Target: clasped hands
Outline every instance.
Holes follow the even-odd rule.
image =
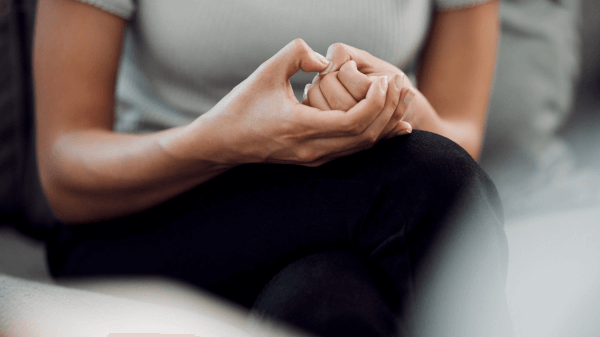
[[[324,111],[333,110],[348,111],[365,98],[372,83],[383,76],[388,84],[388,90],[387,95],[399,95],[397,106],[389,122],[379,135],[378,140],[391,137],[405,135],[412,132],[412,125],[407,121],[411,119],[409,115],[414,109],[409,110],[410,103],[415,96],[415,89],[402,71],[395,67],[361,50],[339,43],[331,46],[328,51],[328,59],[330,63],[327,69],[315,76],[312,83],[305,86],[302,104],[314,107]],[[360,70],[356,61],[360,62]],[[396,87],[392,91],[391,85]]]
[[[211,144],[215,144],[208,153],[202,153],[215,162],[227,165],[237,165],[247,163],[284,163],[308,166],[318,166],[334,159],[370,148],[381,139],[404,135],[411,133],[416,108],[414,101],[422,96],[398,68],[363,51],[340,43],[330,46],[327,59],[314,51],[302,40],[297,38],[264,63],[245,80],[238,85],[213,108],[189,126],[194,131],[187,134],[204,135],[192,141],[200,142],[210,138]],[[299,70],[320,73],[311,84],[307,85],[302,105],[295,98],[289,79]],[[195,153],[186,153],[193,157]]]

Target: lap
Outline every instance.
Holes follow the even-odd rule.
[[[396,283],[410,283],[411,273],[438,232],[443,231],[444,224],[476,220],[476,228],[465,227],[502,244],[501,211],[493,184],[464,150],[445,138],[429,133],[415,131],[412,135],[380,142],[372,149],[339,159],[317,168],[288,165],[243,165],[169,201],[142,213],[108,222],[64,228],[60,239],[48,246],[53,275],[146,274],[164,274],[182,279],[211,290],[249,306],[269,279],[285,266],[302,257],[319,252],[337,249],[354,251],[376,261]]]

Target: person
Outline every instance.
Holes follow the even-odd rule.
[[[503,287],[507,255],[500,202],[492,182],[477,164],[493,70],[497,30],[497,1],[478,2],[455,0],[420,1],[263,3],[259,2],[161,2],[122,0],[40,0],[34,46],[38,166],[41,182],[60,223],[47,243],[51,271],[54,276],[157,274],[178,278],[245,305],[260,315],[272,315],[319,335],[477,335],[500,336],[511,333]],[[419,53],[417,88],[395,65],[404,65]],[[291,77],[300,71],[321,73],[307,89],[301,105],[297,85],[308,77]],[[339,40],[328,48],[327,58],[313,52]]]

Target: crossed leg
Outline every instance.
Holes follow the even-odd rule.
[[[501,206],[493,183],[465,151],[451,141],[435,134],[415,131],[412,135],[383,141],[369,150],[336,160],[317,168],[288,165],[246,165],[238,167],[167,202],[142,213],[103,223],[65,227],[48,246],[53,275],[161,274],[182,279],[250,307],[267,284],[280,272],[304,258],[331,251],[347,252],[364,262],[371,278],[367,280],[381,296],[386,310],[394,317],[396,326],[384,330],[373,328],[382,336],[395,335],[398,331],[415,336],[503,336],[511,334],[504,293],[507,251],[502,224]],[[314,331],[311,318],[297,324]],[[291,308],[300,305],[295,301],[286,301]],[[373,326],[380,326],[381,321],[370,321]],[[311,292],[320,287],[306,286]],[[366,275],[357,268],[356,275]],[[301,310],[313,310],[303,305]]]

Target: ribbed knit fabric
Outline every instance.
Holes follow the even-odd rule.
[[[401,68],[406,67],[417,54],[426,35],[432,10],[467,6],[483,0],[347,0],[295,1],[291,0],[273,1],[212,0],[208,1],[180,0],[163,1],[147,0],[81,0],[129,20],[117,87],[116,130],[122,132],[148,132],[186,124],[210,109],[236,85],[245,79],[262,63],[295,38],[302,38],[317,52],[325,54],[330,43],[340,42],[362,49]],[[298,98],[302,87],[313,79],[314,74],[300,73],[291,79]]]

